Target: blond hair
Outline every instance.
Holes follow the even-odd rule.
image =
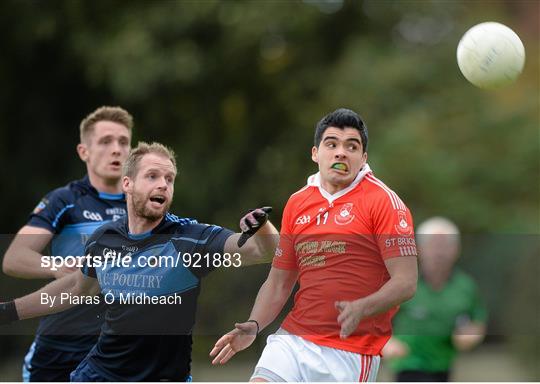
[[[150,144],[140,141],[137,146],[131,150],[127,159],[123,167],[123,176],[126,176],[132,178],[137,174],[138,169],[138,165],[142,157],[148,154],[155,154],[160,155],[169,159],[172,163],[176,172],[176,164],[175,155],[174,151],[170,148],[162,144],[155,142]]]
[[[133,118],[127,111],[120,107],[114,106],[102,106],[97,109],[85,117],[80,124],[80,138],[81,142],[84,142],[94,130],[95,124],[101,121],[111,121],[122,125],[126,127],[131,134],[131,132],[133,125]]]

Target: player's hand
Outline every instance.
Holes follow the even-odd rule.
[[[238,246],[242,247],[249,238],[253,235],[265,224],[268,219],[269,215],[268,214],[272,211],[272,207],[263,207],[252,210],[247,214],[240,219],[240,227],[242,234],[238,241]]]
[[[346,338],[355,331],[360,321],[363,317],[363,308],[361,300],[354,301],[341,301],[335,302],[335,306],[339,313],[337,320],[341,327],[340,334],[340,338],[344,339]]]
[[[69,274],[76,272],[79,268],[75,267],[60,266],[56,271],[53,271],[53,275],[55,279],[59,279]]]
[[[14,301],[9,301],[11,302],[4,302],[0,303],[0,325],[8,324],[15,321],[19,319]]]
[[[485,324],[471,321],[469,317],[460,316],[456,322],[456,327],[452,335],[452,342],[455,348],[459,351],[467,351],[472,349],[483,341],[486,331]]]
[[[409,354],[409,347],[403,342],[399,340],[392,337],[382,349],[382,354],[384,358],[392,359],[393,358],[403,358]]]
[[[214,357],[212,364],[224,364],[230,360],[236,353],[249,347],[255,341],[257,330],[257,325],[253,322],[235,323],[235,329],[220,338],[216,343],[209,356]]]

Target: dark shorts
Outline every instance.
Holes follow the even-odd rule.
[[[396,381],[401,382],[449,382],[449,371],[435,372],[429,372],[421,371],[409,370],[407,371],[402,371],[397,374]]]
[[[70,378],[70,382],[106,382],[115,381],[106,378],[98,372],[89,364],[88,364],[87,360],[83,360],[79,366],[71,373]],[[187,382],[192,382],[192,378],[191,375],[188,375],[185,380]]]
[[[85,360],[71,373],[69,381],[74,382],[106,382],[111,381],[101,375],[88,364],[86,360]]]
[[[79,364],[84,358],[88,351],[80,352],[69,352],[58,350],[42,344],[37,341],[32,344],[24,360],[22,374],[24,382],[68,382],[70,379],[70,374]]]

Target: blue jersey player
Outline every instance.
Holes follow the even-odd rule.
[[[125,201],[121,186],[121,170],[129,151],[133,121],[129,113],[118,107],[101,107],[90,114],[81,122],[80,129],[81,141],[77,148],[78,154],[87,165],[87,174],[83,179],[72,182],[47,194],[36,207],[26,225],[21,228],[6,253],[3,262],[3,271],[9,275],[22,278],[59,278],[76,270],[68,267],[43,268],[41,264],[41,254],[50,242],[50,253],[55,256],[82,255],[85,242],[95,229],[107,222],[116,220],[126,214]],[[36,337],[25,358],[23,368],[23,381],[68,381],[70,372],[76,367],[96,342],[102,323],[103,305],[86,305],[42,318],[36,333]]]
[[[15,320],[34,317],[71,308],[83,298],[90,299],[101,292],[106,303],[105,322],[97,343],[71,375],[71,381],[190,381],[191,333],[194,323],[201,278],[218,266],[253,263],[272,256],[277,244],[278,233],[269,221],[265,209],[258,209],[241,218],[242,234],[214,225],[198,224],[195,220],[176,217],[168,212],[173,197],[176,165],[172,151],[160,144],[141,143],[130,154],[126,162],[122,181],[127,203],[127,217],[100,227],[86,243],[86,265],[78,272],[53,282],[38,291],[19,299],[0,304],[0,324]],[[47,305],[40,304],[43,297],[47,298]],[[63,292],[70,299],[60,300]],[[247,234],[255,234],[244,243]]]

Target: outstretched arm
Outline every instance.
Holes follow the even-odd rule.
[[[42,252],[53,237],[53,233],[46,229],[27,225],[21,228],[11,243],[4,256],[2,265],[3,271],[6,275],[14,277],[30,279],[49,278],[58,278],[62,277],[66,274],[76,271],[76,268],[60,267],[55,270],[48,268],[44,268],[41,264]]]
[[[39,290],[20,298],[14,300],[14,302],[4,303],[0,308],[0,322],[8,323],[8,320],[33,318],[62,311],[75,306],[72,301],[67,299],[71,296],[95,295],[99,293],[99,285],[96,279],[88,277],[77,271],[77,272],[67,275],[48,284]],[[6,311],[11,311],[15,309],[16,313],[6,313]],[[42,299],[47,298],[47,303]]]
[[[249,317],[250,321],[235,324],[235,329],[225,335],[218,340],[210,353],[210,357],[214,357],[212,364],[224,364],[238,352],[250,346],[256,338],[256,334],[267,326],[275,319],[282,309],[291,293],[297,279],[297,270],[285,270],[272,267],[267,279],[260,289]]]
[[[225,243],[224,252],[231,254],[238,253],[242,255],[242,265],[250,265],[260,263],[269,262],[273,256],[279,240],[279,234],[275,227],[268,219],[268,214],[271,210],[270,206],[251,211],[240,220],[240,227],[243,233],[237,233],[229,237]]]

